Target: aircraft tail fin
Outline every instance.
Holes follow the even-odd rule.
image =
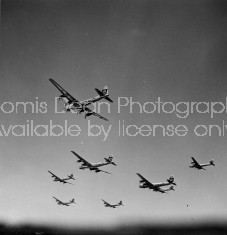
[[[105,86],[104,87],[102,90],[102,94],[104,95],[108,95],[108,88],[109,87]]]
[[[68,175],[68,178],[71,179],[75,180],[75,177],[74,179],[73,174]]]
[[[121,200],[118,204],[119,206],[122,205],[123,207],[123,204]]]
[[[113,156],[111,154],[108,159],[111,163],[113,159]]]
[[[216,166],[215,165],[213,158],[210,162],[210,165]]]
[[[104,158],[106,162],[111,164],[116,165],[113,160],[113,155],[111,155],[107,158]]]
[[[99,95],[100,96],[108,95],[108,87],[106,86],[100,91],[99,89],[95,88],[96,91]]]
[[[74,203],[75,203],[75,199],[74,198],[69,202]]]
[[[169,179],[167,179],[168,182],[172,184],[176,185],[174,182],[174,176],[170,176]]]

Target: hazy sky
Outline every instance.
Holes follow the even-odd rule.
[[[227,148],[226,143],[227,129],[224,136],[220,136],[214,131],[211,136],[197,137],[193,130],[196,125],[219,125],[222,131],[223,121],[227,124],[226,107],[221,114],[215,114],[212,119],[209,112],[203,114],[196,112],[190,113],[187,118],[178,118],[176,111],[172,113],[140,113],[138,105],[134,105],[131,113],[128,105],[118,110],[118,106],[130,98],[142,105],[146,102],[156,102],[160,96],[161,101],[175,104],[179,102],[221,102],[225,105],[227,93],[227,43],[226,30],[227,6],[224,1],[135,1],[97,1],[66,1],[60,0],[48,1],[2,0],[1,5],[1,54],[0,119],[1,123],[0,150],[0,221],[12,223],[50,223],[76,226],[83,225],[113,225],[135,221],[153,223],[164,222],[185,223],[197,223],[214,218],[218,220],[226,219],[227,192],[226,183]],[[101,114],[109,119],[109,123],[92,116],[85,120],[83,115],[56,113],[54,97],[60,94],[48,80],[51,76],[76,98],[83,100],[97,95],[94,88],[109,87],[110,97],[115,101],[110,106],[110,114],[104,105],[101,109]],[[18,137],[14,136],[12,130],[13,126],[16,133],[21,133],[21,128],[14,125],[29,126],[32,121],[36,125],[50,125],[50,121],[57,125],[78,125],[81,129],[79,136],[41,137],[34,136]],[[182,137],[176,135],[163,137],[160,131],[149,136],[119,136],[119,123],[124,121],[125,126],[158,125],[185,125],[188,129],[187,135]],[[111,153],[118,166],[107,166],[102,169],[109,171],[112,175],[79,170],[72,149],[91,162],[100,162]],[[152,182],[165,181],[170,175],[174,175],[177,185],[176,190],[164,195],[145,189],[140,189],[137,171]],[[208,167],[207,171],[199,171],[189,168],[190,156],[195,156],[201,164],[214,158],[216,167]],[[75,185],[64,185],[52,181],[48,169],[60,177],[74,172],[76,178]],[[92,125],[102,125],[106,129],[111,128],[105,142],[103,134],[95,137],[88,136],[88,119]],[[70,207],[61,207],[56,204],[52,195],[63,201],[69,201],[74,197],[77,204]],[[104,208],[101,198],[113,204],[122,200],[125,206],[117,209]],[[30,102],[39,109],[44,101],[45,108],[37,111],[28,106],[26,113],[20,104],[16,110],[17,102]],[[223,107],[219,104],[215,109],[220,112]],[[203,111],[207,109],[204,103],[199,108]],[[63,107],[63,103],[59,103],[58,112]],[[146,106],[148,111],[152,108],[151,103]],[[167,104],[166,108],[171,111],[171,104]],[[97,133],[97,129],[92,129],[92,133]],[[182,105],[181,110],[186,107]]]

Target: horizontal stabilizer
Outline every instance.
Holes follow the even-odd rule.
[[[104,95],[103,92],[96,88],[95,89],[99,96],[103,96]]]
[[[105,97],[106,100],[112,103],[113,103],[113,100],[108,97]]]
[[[108,87],[104,87],[104,88],[101,92],[99,89],[95,88],[96,91],[100,97],[102,97],[108,101],[112,103],[113,103],[113,100],[108,97]]]

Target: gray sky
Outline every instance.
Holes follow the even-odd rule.
[[[54,124],[64,126],[65,119],[69,125],[78,125],[81,129],[80,135],[76,137],[67,136],[55,137],[15,137],[10,131],[8,136],[0,136],[0,176],[1,180],[0,221],[14,223],[32,222],[37,223],[61,223],[74,226],[85,225],[114,225],[133,221],[155,223],[164,222],[185,223],[198,223],[210,218],[221,220],[226,218],[226,156],[227,152],[225,136],[218,137],[215,131],[211,136],[197,137],[192,130],[197,125],[222,124],[223,120],[227,122],[226,111],[211,118],[209,113],[201,114],[195,112],[183,119],[178,118],[175,113],[140,113],[135,105],[131,114],[128,106],[123,108],[118,113],[119,97],[126,97],[141,103],[157,101],[159,96],[164,102],[211,102],[218,101],[226,103],[227,46],[226,39],[226,3],[222,1],[76,1],[1,1],[1,111],[1,133],[16,125],[25,125],[33,121],[35,125],[49,125],[51,120]],[[111,121],[105,122],[94,117],[89,118],[91,125],[103,125],[105,129],[111,128],[107,140],[103,141],[104,135],[94,137],[88,136],[88,122],[83,116],[70,113],[57,115],[54,108],[54,98],[60,94],[48,80],[51,76],[77,99],[91,98],[96,95],[94,88],[109,87],[110,96],[114,101],[108,114],[106,107],[101,108],[101,114]],[[156,136],[119,136],[118,125],[124,120],[124,125],[186,125],[189,130],[185,137],[164,137],[158,132]],[[110,171],[113,175],[97,174],[87,171],[80,171],[71,150],[75,151],[91,162],[99,162],[110,154],[116,155],[115,160],[118,166],[108,166],[102,169]],[[173,174],[177,183],[176,191],[163,195],[147,190],[139,189],[137,171],[153,183],[165,180]],[[16,106],[16,102],[31,102],[35,105],[45,101],[47,113],[36,112],[28,109],[25,114],[22,108],[6,113]],[[189,168],[190,156],[194,156],[202,163],[214,158],[217,166],[206,171],[198,171]],[[60,177],[74,172],[76,179],[75,185],[63,185],[53,182],[49,174],[48,169]],[[58,207],[52,196],[68,202],[73,196],[78,205],[68,207]],[[111,203],[116,203],[121,199],[126,206],[113,210],[104,207],[101,198]],[[59,111],[63,104],[59,103]]]

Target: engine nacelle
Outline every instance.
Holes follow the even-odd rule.
[[[87,117],[93,115],[93,113],[91,112],[87,112],[85,115],[85,120],[86,118]]]
[[[142,184],[139,185],[139,188],[147,188],[148,186],[147,185],[142,183]]]
[[[92,167],[91,166],[90,170],[93,171],[99,172],[100,170],[96,168]]]
[[[147,186],[141,185],[139,185],[139,188],[147,188]]]
[[[63,94],[61,95],[59,95],[58,100],[65,100],[63,99],[68,97],[67,96]]]

